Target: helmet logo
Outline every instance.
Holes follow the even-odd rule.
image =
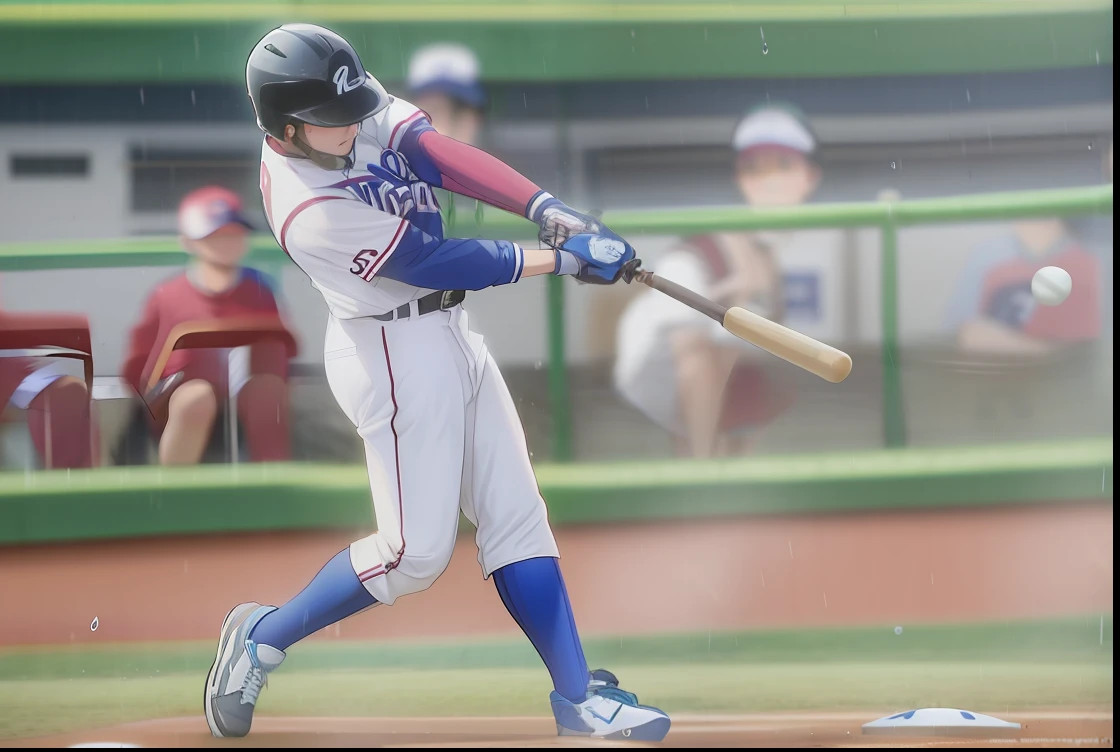
[[[336,91],[338,96],[357,88],[361,85],[362,81],[361,77],[353,81],[349,81],[349,68],[346,64],[338,68],[333,77],[333,81],[336,85]]]

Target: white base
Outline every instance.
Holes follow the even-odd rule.
[[[924,737],[947,736],[962,738],[1018,738],[1022,725],[1001,720],[992,716],[951,708],[925,708],[892,715],[863,725],[862,729],[863,735],[898,736],[919,736]]]

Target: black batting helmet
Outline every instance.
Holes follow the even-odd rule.
[[[267,133],[283,141],[286,125],[301,123],[327,127],[341,127],[360,122],[389,105],[390,98],[379,82],[366,72],[352,46],[339,35],[325,28],[309,24],[287,24],[271,31],[255,45],[248,59],[246,73],[247,87],[259,127]]]

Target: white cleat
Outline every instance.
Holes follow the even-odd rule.
[[[670,718],[658,708],[639,704],[636,696],[619,688],[617,679],[607,670],[595,670],[588,688],[587,699],[580,703],[573,703],[554,691],[549,695],[559,736],[586,736],[596,738],[659,742],[664,739],[670,728]]]

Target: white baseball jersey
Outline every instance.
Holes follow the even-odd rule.
[[[390,605],[399,597],[428,588],[444,571],[454,549],[460,511],[476,525],[480,564],[485,576],[508,564],[528,558],[558,556],[513,400],[480,335],[469,330],[466,311],[460,306],[407,317],[385,322],[372,319],[433,291],[378,276],[395,250],[442,239],[442,220],[429,184],[419,180],[399,150],[410,129],[429,128],[422,111],[399,99],[363,123],[355,145],[353,169],[328,171],[308,160],[289,156],[269,138],[262,151],[261,186],[268,221],[279,244],[322,293],[330,310],[325,343],[325,372],[333,394],[364,442],[378,531],[350,545],[351,564],[360,581],[379,603]],[[524,253],[514,244],[510,283],[519,279]]]
[[[401,99],[393,99],[389,106],[363,122],[353,150],[354,168],[343,171],[323,170],[308,159],[292,158],[272,139],[266,138],[262,150],[260,184],[266,215],[276,241],[322,293],[332,315],[342,320],[383,314],[432,291],[376,276],[408,230],[430,232],[441,223],[438,205],[430,186],[413,175],[405,159],[395,150],[409,127],[426,121],[421,110]]]

